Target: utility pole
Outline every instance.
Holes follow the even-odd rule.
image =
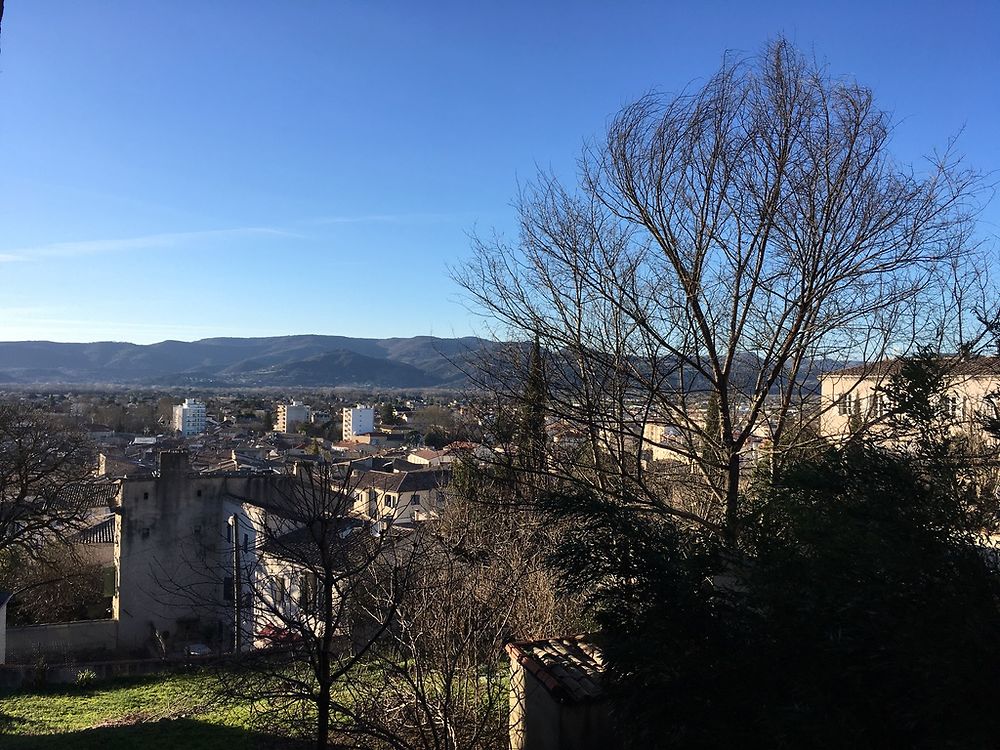
[[[233,648],[234,654],[238,659],[242,650],[242,600],[240,536],[239,538],[239,519],[237,514],[232,514],[229,519],[229,524],[232,528],[233,548],[233,579],[234,621],[234,633]]]

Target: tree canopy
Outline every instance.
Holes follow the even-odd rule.
[[[919,329],[938,330],[944,347],[954,342],[970,309],[992,320],[973,271],[978,257],[970,223],[981,195],[982,180],[949,152],[918,173],[894,158],[890,149],[892,121],[865,86],[830,72],[779,38],[756,57],[726,56],[719,70],[700,88],[677,95],[650,94],[625,107],[612,120],[604,137],[585,148],[576,186],[543,172],[518,198],[520,232],[515,244],[497,237],[476,240],[476,257],[456,275],[472,301],[509,341],[537,341],[548,354],[545,401],[547,416],[581,435],[590,472],[578,462],[553,469],[565,479],[603,493],[622,486],[632,498],[735,540],[739,531],[742,470],[754,440],[763,434],[773,446],[785,446],[784,434],[818,418],[817,410],[801,408],[819,373],[833,362],[876,362],[888,353],[912,351]],[[634,468],[651,446],[668,450],[696,490],[690,503],[678,492],[671,503],[643,481]],[[518,344],[508,360],[487,361],[481,382],[517,401],[529,392]],[[664,425],[663,439],[644,435],[644,424]],[[705,420],[704,405],[711,398],[718,419]]]

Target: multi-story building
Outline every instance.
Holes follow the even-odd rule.
[[[348,407],[343,409],[343,440],[352,440],[360,435],[374,431],[374,408],[358,404],[358,405],[352,408]]]
[[[172,423],[173,429],[179,432],[184,436],[193,436],[204,432],[206,423],[206,408],[204,403],[193,399],[185,399],[183,404],[173,406],[173,418]]]
[[[290,404],[279,404],[277,408],[277,414],[275,424],[275,428],[278,432],[285,433],[294,431],[297,426],[310,421],[310,407],[299,401],[294,401]]]
[[[233,647],[238,626],[241,648],[249,649],[275,613],[267,604],[271,593],[279,589],[295,596],[302,569],[289,587],[290,570],[282,560],[292,548],[280,544],[284,535],[303,531],[304,515],[342,511],[341,522],[348,531],[363,524],[347,516],[354,498],[344,495],[341,503],[335,490],[300,488],[295,474],[249,471],[202,473],[191,468],[186,451],[167,451],[159,453],[159,471],[117,479],[117,496],[113,499],[115,572],[112,603],[115,649],[124,652],[161,649],[172,654],[192,643],[208,644],[223,651]],[[293,546],[299,557],[309,552],[309,534]]]
[[[871,426],[873,435],[878,435],[889,414],[890,405],[887,392],[894,376],[900,372],[901,360],[891,360],[872,364],[865,364],[826,373],[821,378],[821,433],[828,437],[841,438],[846,436],[858,425]],[[1000,358],[979,357],[946,362],[946,387],[939,397],[939,415],[956,429],[974,432],[979,430],[979,417],[985,414],[993,415],[1000,389]]]
[[[354,501],[354,512],[357,516],[389,525],[404,525],[437,518],[444,506],[446,499],[445,491],[451,476],[450,467],[407,471],[380,471],[374,470],[357,472],[352,478],[352,490]]]

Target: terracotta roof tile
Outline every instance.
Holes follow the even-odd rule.
[[[115,530],[114,517],[111,516],[94,525],[82,530],[73,536],[72,541],[81,544],[105,544],[114,543],[115,539]]]
[[[560,703],[576,703],[597,700],[603,697],[602,678],[604,663],[602,652],[587,636],[573,636],[543,640],[508,644],[507,649],[509,655],[537,678]]]

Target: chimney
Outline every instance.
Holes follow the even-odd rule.
[[[189,469],[189,463],[188,452],[185,450],[171,450],[169,451],[161,451],[158,456],[159,466],[159,472],[161,477],[169,475],[183,475],[188,473]]]

